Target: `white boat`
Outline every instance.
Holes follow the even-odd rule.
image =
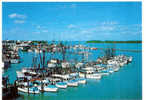
[[[36,87],[32,87],[28,89],[29,88],[23,87],[25,88],[18,87],[18,91],[26,93],[36,94],[40,93],[39,89]],[[29,91],[28,92],[28,90],[29,90]]]
[[[101,75],[97,73],[92,73],[94,74],[86,74],[86,78],[95,79],[101,79],[102,75]]]
[[[79,82],[77,83],[84,84],[86,83],[86,79],[84,78],[77,78],[76,80]]]
[[[76,73],[70,73],[70,76],[73,77],[78,77],[79,74],[75,72]]]
[[[56,85],[58,88],[67,88],[67,83],[63,82],[57,82]]]
[[[54,85],[46,85],[48,86],[44,86],[43,89],[44,91],[49,92],[57,92],[58,90],[58,88]],[[41,86],[38,86],[38,89],[41,90],[42,90]]]
[[[78,86],[78,81],[74,80],[69,80],[68,82],[67,80],[67,85],[70,86]]]

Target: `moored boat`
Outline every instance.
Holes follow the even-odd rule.
[[[43,87],[43,91],[50,92],[57,92],[58,90],[58,88],[54,85],[48,85]],[[39,88],[37,89],[42,90],[42,87],[40,86],[37,87]]]
[[[33,87],[29,88],[25,87],[21,88],[22,87],[18,87],[18,91],[26,93],[36,94],[40,93],[39,89],[37,87]]]
[[[86,79],[84,78],[77,78],[76,81],[77,79],[78,83],[82,84],[86,84]]]
[[[70,86],[78,86],[78,81],[76,80],[69,80],[68,82],[67,80],[67,85]]]
[[[58,88],[67,88],[67,83],[63,82],[57,82],[56,85]]]

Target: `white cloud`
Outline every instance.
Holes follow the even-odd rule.
[[[76,26],[72,24],[68,25],[68,28],[75,28]]]
[[[47,30],[42,30],[42,32],[47,33],[49,31]]]
[[[100,30],[105,31],[112,31],[116,28],[113,26],[102,26],[101,25]]]
[[[18,24],[22,24],[26,22],[23,20],[15,20],[14,23]]]
[[[22,14],[13,13],[8,15],[10,19],[11,18],[15,18],[24,19],[26,18],[26,16]]]
[[[102,23],[100,24],[107,25],[114,25],[119,23],[115,21],[105,21]]]

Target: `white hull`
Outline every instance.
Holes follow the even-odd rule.
[[[67,82],[68,87],[69,86],[73,86],[74,87],[78,86],[78,82]]]
[[[86,84],[86,79],[80,79],[79,78],[78,83],[82,84]]]
[[[61,85],[57,84],[55,85],[59,88],[67,88],[67,84],[65,85]]]
[[[44,86],[44,91],[49,92],[57,92],[58,90],[58,88],[57,87],[53,87],[53,88],[48,86]],[[40,91],[41,89],[42,91],[41,86],[38,87]]]
[[[99,74],[86,74],[86,78],[93,79],[101,79],[101,75]]]
[[[26,93],[28,93],[28,88],[22,88],[18,87],[18,91]],[[41,92],[39,90],[35,91],[29,89],[29,93],[33,94],[37,94]]]

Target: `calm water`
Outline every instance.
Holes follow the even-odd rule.
[[[102,77],[102,79],[98,81],[99,80],[87,80],[87,84],[83,85],[79,85],[78,87],[69,87],[66,89],[59,89],[59,92],[55,93],[51,93],[47,92],[42,94],[32,95],[30,93],[30,95],[23,93],[22,92],[21,97],[17,98],[17,100],[141,100],[142,96],[142,52],[137,52],[139,53],[133,52],[117,52],[117,54],[123,54],[129,56],[133,56],[133,62],[120,69],[119,71],[109,75],[109,76]],[[20,52],[23,62],[19,64],[13,64],[8,70],[4,72],[4,75],[9,75],[11,84],[16,78],[16,70],[20,70],[22,67],[27,66],[31,66],[32,57],[35,55],[32,53],[24,53]],[[130,49],[141,50],[142,46],[142,44],[116,44],[116,46],[114,47],[121,49]],[[84,44],[84,45],[89,46],[102,48],[103,47],[107,47],[111,45],[112,44],[86,44],[84,42],[80,42],[80,44]],[[94,51],[92,55],[90,55],[89,60],[95,60],[97,57],[102,55],[103,53],[103,51],[97,50],[99,51]],[[78,42],[68,42],[70,43],[65,43],[68,44],[79,44]]]

